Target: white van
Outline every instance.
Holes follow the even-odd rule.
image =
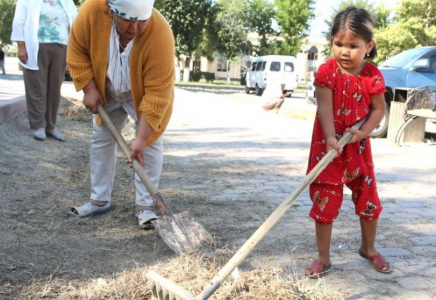
[[[266,56],[254,57],[251,61],[251,65],[247,67],[246,80],[246,85],[245,90],[248,94],[251,90],[255,90],[257,96],[262,95],[263,91],[266,87],[268,83],[278,78],[284,78],[286,83],[285,90],[287,92],[293,92],[297,87],[297,76],[295,70],[295,62],[296,58],[293,56],[270,55]]]

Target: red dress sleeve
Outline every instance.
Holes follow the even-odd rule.
[[[373,68],[372,73],[371,71],[371,76],[369,79],[369,93],[370,95],[383,94],[386,92],[385,83],[383,76],[380,71],[376,68]]]
[[[335,89],[334,88],[334,79],[335,79],[333,75],[334,71],[328,61],[320,66],[315,74],[315,78],[314,83],[315,86],[326,87],[327,87],[331,90]]]

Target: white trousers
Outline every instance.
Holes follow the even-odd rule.
[[[110,132],[104,125],[100,126],[97,125],[94,116],[92,137],[90,151],[90,166],[91,188],[91,200],[111,201],[115,172],[116,157],[117,145]],[[145,148],[144,155],[145,167],[144,169],[154,186],[158,188],[159,181],[162,169],[163,161],[163,138],[162,136],[151,145]],[[136,200],[136,205],[147,206],[153,205],[153,200],[146,188],[143,184],[139,177],[135,173]],[[107,113],[120,133],[127,122],[128,113],[121,107]]]

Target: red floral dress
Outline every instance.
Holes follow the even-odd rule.
[[[353,200],[356,205],[356,213],[369,219],[376,219],[381,208],[376,191],[372,157],[369,138],[359,141],[345,146],[341,155],[335,158],[315,180],[310,187],[311,198],[314,203],[311,216],[321,222],[328,223],[332,222],[337,216],[342,199],[342,191],[336,188],[342,189],[345,184],[353,190]],[[334,125],[338,141],[346,128],[350,127],[367,116],[371,109],[371,95],[382,94],[386,92],[383,76],[376,66],[367,62],[358,75],[349,75],[342,72],[335,59],[330,59],[320,66],[315,76],[314,85],[330,88],[333,94]],[[308,165],[308,173],[313,169],[326,153],[326,139],[318,115],[317,115],[314,126]],[[327,216],[322,216],[326,210],[331,210]],[[361,190],[366,183],[365,191]],[[372,208],[368,213],[368,207]],[[366,195],[369,191],[371,196]]]

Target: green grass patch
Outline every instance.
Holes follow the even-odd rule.
[[[237,81],[232,81],[229,83],[225,80],[214,80],[213,83],[209,82],[205,82],[207,81],[204,79],[202,79],[198,82],[175,82],[176,87],[177,86],[195,86],[214,87],[230,87],[235,88],[235,87],[243,88],[245,87],[239,83],[241,82]]]

